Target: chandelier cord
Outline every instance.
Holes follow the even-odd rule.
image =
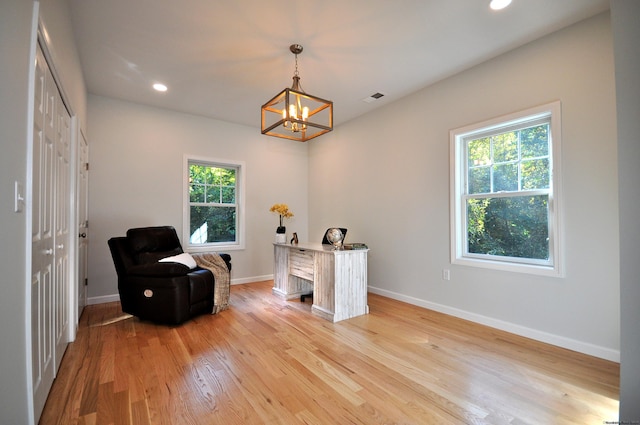
[[[294,87],[303,93],[306,93],[302,87],[300,82],[301,78],[299,77],[298,64],[298,53],[294,53],[295,58],[295,62],[294,81]]]

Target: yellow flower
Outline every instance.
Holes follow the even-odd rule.
[[[270,211],[279,214],[279,222],[280,227],[283,227],[283,219],[293,217],[294,215],[289,209],[288,205],[286,204],[274,204],[270,209]]]
[[[294,216],[294,215],[289,209],[288,205],[286,204],[275,204],[270,208],[270,212],[275,212],[284,218],[289,218]]]

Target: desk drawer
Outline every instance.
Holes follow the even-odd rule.
[[[314,259],[313,252],[301,250],[291,249],[289,255],[289,274],[308,280],[313,280],[313,269]]]

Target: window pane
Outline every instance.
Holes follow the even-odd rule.
[[[215,167],[211,167],[209,168],[210,172],[209,183],[213,185],[220,185],[220,174],[222,170],[222,169]]]
[[[529,158],[544,157],[549,156],[549,146],[548,139],[549,125],[547,124],[537,126],[521,130],[521,154],[523,159]]]
[[[468,167],[487,165],[491,164],[490,163],[490,139],[488,138],[479,139],[473,140],[468,143]]]
[[[236,170],[232,169],[220,168],[219,183],[220,185],[225,186],[235,186],[236,182]]]
[[[206,169],[208,168],[200,165],[190,164],[189,168],[190,178],[190,183],[196,183],[201,184],[206,182]]]
[[[205,186],[201,184],[192,184],[191,183],[189,191],[190,190],[189,196],[190,198],[190,202],[205,202]]]
[[[208,203],[220,203],[220,188],[216,186],[211,186],[207,188],[207,192],[206,201]]]
[[[469,194],[486,193],[490,193],[491,189],[490,182],[490,167],[477,167],[469,169],[469,173],[468,190]]]
[[[540,196],[523,197],[467,199],[468,241],[468,253],[523,258],[541,259],[545,260],[549,258],[548,210],[548,195],[538,195]]]
[[[190,186],[190,202],[205,203],[227,203],[235,204],[236,169],[204,165],[202,164],[189,164]]]
[[[221,190],[221,202],[224,203],[234,204],[235,202],[235,187],[222,187]]]
[[[523,161],[521,164],[522,186],[523,189],[544,189],[549,188],[550,173],[549,170],[549,159],[539,159],[535,160]]]
[[[518,191],[518,164],[504,164],[502,165],[496,165],[494,168],[494,185],[493,192],[508,191]]]
[[[518,160],[518,141],[516,132],[510,132],[493,136],[493,163],[498,163]]]
[[[215,185],[216,183],[216,168],[214,167],[209,166],[205,167],[205,180],[208,185]]]
[[[236,209],[228,207],[194,206],[190,206],[190,244],[197,244],[219,242],[235,242],[235,221]]]

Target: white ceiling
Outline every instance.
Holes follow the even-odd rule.
[[[334,123],[338,125],[440,80],[556,30],[607,10],[609,0],[516,0],[506,9],[498,12],[488,9],[489,0],[297,0],[69,0],[75,35],[89,93],[260,127],[260,106],[293,82],[294,56],[289,50],[290,43],[303,44],[304,50],[298,58],[302,87],[307,93],[334,101]],[[159,80],[170,88],[165,94],[156,93],[150,86]],[[362,100],[378,91],[386,95],[372,104]]]

